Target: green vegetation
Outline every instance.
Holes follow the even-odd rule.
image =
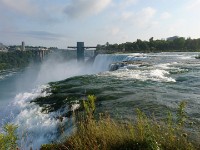
[[[17,136],[16,132],[17,126],[16,126],[12,124],[6,124],[3,128],[3,132],[5,133],[0,133],[0,149],[3,150],[13,150],[17,149]]]
[[[109,44],[108,42],[104,45],[97,45],[98,49],[99,50],[106,50],[104,51],[108,53],[121,52],[169,52],[173,51],[188,52],[200,51],[200,38],[198,39],[193,39],[189,38],[185,39],[184,37],[173,37],[166,40],[162,39],[163,40],[154,40],[153,37],[148,40],[150,41],[143,41],[139,39],[136,40],[138,41],[132,42],[128,42],[120,44]]]
[[[21,51],[13,51],[15,52],[10,52],[4,53],[6,52],[0,52],[0,70],[10,69],[15,68],[24,67],[28,65],[33,59],[35,54],[30,51],[23,52]]]
[[[171,113],[168,114],[166,121],[160,122],[156,121],[156,119],[149,119],[144,113],[137,109],[137,117],[135,122],[121,122],[111,119],[109,115],[105,114],[94,115],[95,105],[95,96],[88,96],[87,100],[83,102],[85,112],[76,116],[77,129],[75,133],[71,136],[67,138],[64,142],[57,144],[47,144],[42,146],[41,150],[67,149],[74,150],[126,150],[130,149],[145,150],[157,150],[161,149],[166,150],[194,150],[199,148],[197,144],[193,143],[188,134],[184,129],[184,125],[186,117],[184,111],[186,104],[185,102],[182,102],[179,107],[177,115],[175,121]]]

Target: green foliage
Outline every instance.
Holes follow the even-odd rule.
[[[34,58],[34,53],[30,51],[24,51],[26,52],[18,51],[13,51],[15,52],[10,52],[4,53],[6,52],[0,52],[0,70],[15,68],[24,67],[28,65]]]
[[[0,133],[0,149],[3,150],[13,150],[17,148],[17,137],[16,132],[17,126],[16,126],[12,124],[7,124],[3,127],[4,133]]]
[[[136,40],[138,41],[132,42],[128,42],[120,44],[113,44],[106,45],[108,44],[102,45],[98,45],[98,49],[96,50],[101,50],[106,52],[106,53],[125,52],[163,52],[179,51],[186,52],[195,51],[199,51],[200,49],[200,38],[198,39],[193,39],[189,38],[185,39],[184,37],[177,37],[171,40],[154,40],[152,36],[149,40],[150,41],[143,41],[139,39]]]
[[[186,106],[186,102],[184,101],[182,101],[179,105],[179,106],[177,114],[177,122],[179,126],[180,124],[181,128],[183,126],[185,122],[187,117],[186,114],[185,110]]]
[[[60,149],[58,145],[54,144],[45,144],[41,146],[40,150],[53,150]]]
[[[5,63],[0,63],[0,70],[3,70],[7,68],[7,64]]]
[[[83,101],[83,106],[85,110],[85,111],[87,114],[88,115],[92,115],[94,113],[95,109],[95,105],[96,97],[94,95],[90,95],[86,98],[88,99]]]

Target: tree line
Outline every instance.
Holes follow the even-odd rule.
[[[27,66],[29,63],[35,59],[35,54],[33,52],[29,51],[12,51],[14,52],[10,52],[4,53],[6,52],[0,52],[0,70],[2,70],[14,68],[18,68]]]
[[[184,52],[191,52],[200,51],[200,38],[196,39],[187,38],[187,39],[183,37],[173,37],[169,38],[166,40],[163,39],[159,40],[154,40],[154,38],[152,37],[148,40],[150,41],[143,41],[139,39],[138,39],[134,42],[128,42],[120,44],[109,44],[108,42],[104,45],[97,45],[97,50],[100,50],[105,51],[109,53],[116,52],[170,52],[175,51],[175,52],[179,51]]]

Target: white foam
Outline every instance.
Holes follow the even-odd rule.
[[[2,80],[8,77],[10,77],[16,73],[17,72],[11,71],[3,71],[5,72],[0,72],[0,80]]]
[[[102,75],[111,76],[115,76],[119,78],[120,79],[134,79],[143,81],[152,80],[150,81],[165,82],[176,82],[176,80],[170,77],[168,77],[169,73],[168,71],[159,69],[154,69],[138,70],[132,70],[132,69],[130,70],[126,68],[127,69],[122,69],[111,72],[106,72]]]
[[[0,79],[4,79],[4,76],[0,76]]]
[[[46,114],[41,112],[42,108],[35,104],[29,102],[39,96],[42,97],[49,95],[49,94],[44,91],[45,88],[48,88],[48,86],[41,86],[29,92],[23,93],[18,94],[15,98],[15,100],[12,105],[16,108],[15,112],[18,112],[14,118],[13,123],[14,123],[19,126],[18,127],[18,131],[19,139],[20,139],[19,144],[21,149],[30,149],[31,146],[34,149],[39,149],[41,145],[42,144],[49,143],[52,141],[56,141],[58,134],[58,128],[59,120],[55,118],[57,118],[59,114],[57,113],[59,112],[54,112]],[[66,122],[70,122],[71,121],[66,118],[64,118],[65,123]]]
[[[170,74],[168,71],[164,70],[154,69],[156,70],[151,70],[149,74],[147,74],[148,79],[149,78],[152,78],[153,81],[170,82],[176,82],[176,80],[170,77],[168,77],[166,76]]]
[[[182,55],[182,56],[178,58],[185,60],[189,60],[193,58],[194,59],[196,57],[192,56]]]
[[[97,73],[107,71],[109,70],[109,65],[113,63],[125,61],[139,61],[143,60],[147,58],[145,54],[139,53],[134,53],[132,54],[103,54],[97,55],[93,64],[92,72],[95,73]]]
[[[80,104],[73,104],[71,108],[72,111],[74,111],[78,109],[79,107],[80,109]]]
[[[128,64],[122,67],[120,67],[116,70],[111,72],[106,72],[102,73],[102,75],[115,76],[120,79],[134,79],[144,81],[148,80],[160,82],[176,82],[176,80],[171,77],[169,72],[172,70],[175,71],[180,71],[180,68],[173,66],[177,64],[177,62],[173,61],[169,58],[167,60],[159,58],[161,57],[159,56],[165,57],[169,55],[170,57],[183,57],[183,55],[175,54],[170,55],[167,52],[167,55],[162,55],[156,54],[155,57],[156,57],[155,60],[159,59],[161,61],[157,61],[155,62],[157,63],[148,65],[148,58],[147,55],[141,54],[126,54],[120,55],[122,54],[114,55],[106,55],[106,57],[103,55],[97,59],[105,60],[101,64],[106,64],[110,62],[113,63],[113,62],[116,64],[125,61],[132,62],[136,61],[136,63],[134,64]],[[147,65],[139,65],[143,63],[146,63]],[[123,59],[119,56],[124,56],[124,58]],[[137,61],[142,62],[137,64]],[[98,64],[99,60],[95,63]],[[104,59],[106,58],[107,60]],[[154,58],[150,58],[153,59],[154,59]],[[112,61],[115,60],[117,61]]]
[[[139,61],[143,60],[147,58],[144,54],[139,54],[135,55],[130,55],[126,57],[123,61]]]
[[[48,93],[44,90],[47,88],[49,88],[49,85],[41,85],[43,86],[39,86],[39,87],[34,89],[30,92],[20,93],[16,95],[15,99],[12,104],[21,108],[23,108],[29,106],[30,104],[29,102],[40,96],[41,97],[45,97],[51,94],[49,93]]]
[[[165,64],[158,64],[154,66],[157,68],[166,69],[170,69],[171,68],[170,65],[172,64],[168,63],[163,63]]]

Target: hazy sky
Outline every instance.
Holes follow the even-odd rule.
[[[128,41],[131,42],[135,41],[136,39],[147,40],[151,37],[158,39],[165,38],[176,35],[185,37],[200,38],[200,0],[0,0],[0,42],[7,44],[21,44],[21,41],[25,41],[26,45],[56,46],[56,47],[63,48],[76,45],[76,41],[84,41],[86,46],[95,46],[98,44],[104,44],[107,42],[112,43],[120,43]]]

